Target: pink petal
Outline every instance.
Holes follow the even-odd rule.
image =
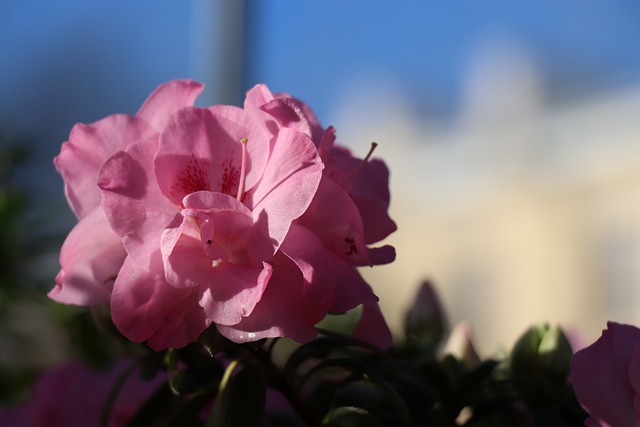
[[[225,260],[244,265],[258,267],[275,252],[274,244],[268,237],[261,234],[258,227],[253,225],[252,213],[248,208],[236,199],[225,194],[203,191],[191,194],[184,199],[183,203],[186,209],[198,212],[201,218],[206,218],[206,226],[201,226],[204,233],[202,239],[203,243],[210,239],[226,253]],[[205,233],[205,227],[211,228]]]
[[[320,142],[318,146],[318,150],[322,160],[326,165],[329,160],[330,153],[332,152],[336,138],[336,132],[334,127],[330,126],[323,133]]]
[[[247,92],[244,103],[244,109],[248,111],[257,112],[262,105],[266,104],[275,98],[266,85],[262,84],[257,84],[251,89]]]
[[[325,131],[324,131],[312,109],[305,103],[287,94],[276,94],[276,99],[286,99],[288,103],[292,105],[297,110],[299,110],[309,124],[311,131],[310,135],[317,147],[319,147]]]
[[[302,273],[305,280],[304,295],[320,305],[328,304],[326,310],[336,313],[345,312],[365,302],[377,300],[368,284],[364,281],[355,267],[342,257],[327,248],[321,240],[310,230],[300,225],[294,223],[281,247],[282,252],[294,261]]]
[[[62,268],[56,278],[56,286],[48,293],[49,297],[59,302],[83,306],[90,306],[109,302],[113,283],[124,261],[126,254],[120,239],[109,226],[106,218],[102,209],[96,208],[79,221],[67,237],[61,249],[60,260]]]
[[[103,208],[111,226],[117,234],[124,238],[123,242],[130,256],[137,257],[135,247],[142,245],[146,240],[153,239],[158,241],[158,250],[161,232],[174,218],[179,211],[179,206],[173,204],[160,192],[153,171],[153,159],[158,145],[153,141],[145,141],[128,146],[127,151],[120,151],[106,161],[101,170],[98,180],[98,184],[103,194]],[[143,258],[149,258],[147,253]]]
[[[165,279],[159,248],[157,251],[145,251],[151,255],[145,264],[127,257],[114,286],[111,305],[112,319],[123,335],[134,342],[147,342],[150,347],[157,351],[168,348],[180,348],[196,340],[199,336],[210,324],[198,303],[200,296],[197,288],[178,289],[168,284]]]
[[[589,417],[585,422],[584,426],[587,427],[613,427],[608,424],[597,420],[591,417]]]
[[[374,248],[367,248],[368,257],[369,257],[371,265],[382,265],[390,263],[394,261],[396,257],[395,247],[388,245],[383,245],[385,246]]]
[[[571,363],[570,381],[573,385],[576,396],[579,402],[593,418],[615,426],[632,425],[637,416],[634,407],[635,393],[629,381],[629,368],[632,356],[640,340],[640,330],[632,326],[609,322],[608,327],[596,342],[574,354]]]
[[[275,99],[265,104],[260,106],[260,109],[270,115],[278,124],[282,128],[288,128],[296,130],[312,138],[312,131],[311,126],[306,116],[299,105],[291,98],[285,97],[281,98]]]
[[[299,218],[298,223],[314,231],[329,248],[355,265],[370,265],[370,261],[363,237],[362,221],[360,213],[350,197],[341,187],[331,180],[323,176],[317,191],[307,211]]]
[[[261,300],[254,309],[250,316],[243,318],[238,324],[231,326],[218,325],[220,333],[235,342],[250,342],[269,337],[281,337],[285,336],[300,342],[310,341],[318,334],[314,325],[326,315],[326,311],[318,304],[304,295],[303,290],[303,277],[297,266],[280,252],[271,261],[273,271],[266,290],[263,295]]]
[[[205,284],[208,279],[209,271],[212,267],[212,261],[206,255],[207,246],[201,242],[199,229],[194,218],[177,215],[174,221],[163,231],[157,231],[162,234],[160,246],[163,260],[165,278],[170,285],[180,289],[193,287]]]
[[[210,270],[209,281],[201,286],[204,291],[200,303],[209,319],[218,325],[235,325],[251,314],[263,295],[272,274],[272,266],[264,262],[262,269],[256,268],[241,267],[228,262],[223,262]]]
[[[363,304],[363,311],[359,322],[355,330],[352,335],[356,338],[369,343],[383,350],[388,349],[392,344],[392,337],[391,332],[384,318],[377,302],[368,302]]]
[[[640,336],[639,340],[632,353],[631,358],[630,364],[628,372],[628,378],[634,390],[635,394],[634,401],[634,406],[635,410],[640,422]]]
[[[32,388],[30,400],[20,407],[8,412],[0,410],[0,425],[7,427],[94,427],[100,425],[100,416],[106,402],[121,376],[136,361],[123,359],[104,371],[97,371],[78,361],[65,362],[43,373]],[[121,391],[115,396],[108,423],[108,427],[122,427],[130,421],[145,401],[167,380],[166,375],[160,373],[151,382],[140,379],[139,371],[125,377]]]
[[[271,137],[263,126],[248,113],[236,107],[217,106],[210,109],[186,108],[173,115],[161,135],[160,144],[155,162],[155,168],[158,181],[163,193],[176,204],[180,204],[183,198],[190,193],[204,190],[224,193],[236,197],[238,193],[242,159],[242,139],[247,138],[247,163],[245,179],[245,189],[250,189],[261,177],[269,155],[269,142]]]
[[[388,215],[388,210],[390,201],[389,186],[389,172],[383,161],[374,158],[363,164],[361,159],[355,158],[347,148],[335,146],[325,161],[327,170],[326,174],[345,189],[348,194],[352,197],[362,216],[366,244],[370,244],[382,240],[398,228]]]
[[[65,193],[74,212],[78,218],[82,218],[100,204],[101,196],[96,183],[101,166],[109,157],[119,150],[123,150],[131,143],[154,136],[155,132],[145,121],[136,117],[120,114],[109,116],[90,125],[78,124],[72,129],[69,140],[62,145],[61,152],[54,160],[55,165],[65,181]]]
[[[254,220],[265,227],[265,232],[277,245],[284,239],[292,221],[304,213],[307,209],[318,188],[322,173],[323,165],[311,140],[304,134],[288,129],[282,129],[275,140],[268,166],[259,184],[248,194],[244,201],[247,206],[252,209]]]
[[[204,84],[190,80],[174,80],[159,86],[146,100],[136,115],[142,118],[152,125],[159,133],[162,130],[171,114],[184,107],[191,106],[194,104],[195,100],[204,88]]]

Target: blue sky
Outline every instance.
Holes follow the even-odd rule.
[[[461,82],[477,48],[496,35],[514,39],[538,61],[553,93],[559,94],[593,90],[627,81],[637,81],[640,76],[640,3],[631,0],[587,1],[551,0],[525,1],[457,1],[325,0],[321,1],[247,0],[244,91],[257,82],[266,82],[273,90],[289,92],[309,103],[326,123],[336,102],[364,74],[377,74],[396,79],[400,85],[428,115],[454,110],[460,94]],[[39,141],[38,154],[53,177],[51,161],[75,122],[91,122],[114,112],[134,112],[151,90],[164,81],[182,77],[208,78],[194,69],[194,55],[207,55],[193,50],[203,29],[194,28],[193,5],[207,0],[158,0],[148,1],[112,0],[105,2],[78,0],[26,0],[0,2],[0,125]]]
[[[252,19],[254,23],[247,31],[255,36],[250,42],[248,80],[254,82],[264,80],[276,89],[289,91],[306,100],[311,100],[322,116],[327,115],[332,100],[348,83],[364,73],[377,73],[397,78],[418,98],[447,108],[455,105],[464,74],[475,51],[490,38],[507,37],[524,46],[539,64],[556,91],[587,90],[623,79],[639,77],[640,56],[636,53],[640,38],[640,4],[629,1],[573,1],[553,0],[529,1],[453,1],[449,2],[385,1],[317,1],[315,2],[257,1],[249,3],[254,7]]]

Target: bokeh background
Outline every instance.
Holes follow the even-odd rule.
[[[89,123],[116,112],[134,113],[148,94],[161,82],[190,76],[208,85],[199,103],[241,103],[244,92],[257,83],[266,82],[273,91],[286,91],[310,104],[323,124],[337,127],[339,141],[362,156],[372,140],[380,143],[375,155],[384,158],[391,169],[392,215],[400,229],[387,240],[397,248],[397,262],[363,272],[380,297],[391,326],[399,334],[402,317],[422,279],[434,281],[453,324],[469,320],[480,353],[485,357],[510,345],[530,323],[546,320],[569,329],[577,345],[595,340],[608,319],[640,325],[640,3],[630,0],[589,1],[545,0],[516,2],[504,0],[438,2],[349,0],[300,1],[272,0],[112,0],[105,2],[78,0],[3,0],[0,4],[0,104],[2,204],[22,196],[23,216],[3,218],[3,287],[27,286],[31,296],[25,307],[15,308],[6,292],[0,334],[0,358],[29,362],[66,357],[65,338],[42,312],[42,295],[53,285],[60,241],[74,223],[52,162],[75,122]],[[31,360],[22,350],[24,345],[43,347]],[[40,338],[34,343],[27,339],[34,332]]]

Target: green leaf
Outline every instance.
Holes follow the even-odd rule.
[[[323,425],[327,426],[338,427],[384,427],[383,424],[370,413],[364,409],[350,406],[343,406],[335,409],[329,412],[323,421]]]
[[[349,372],[363,376],[369,380],[381,390],[396,410],[402,421],[406,424],[409,422],[410,418],[408,407],[399,395],[382,376],[357,359],[344,357],[346,358],[337,358],[325,360],[314,367],[301,379],[301,385],[314,374],[322,370],[330,368],[343,368]]]
[[[255,364],[248,364],[234,376],[230,375],[237,364],[231,363],[220,385],[221,388],[207,423],[207,427],[262,427],[266,397],[266,386],[261,365]]]
[[[216,388],[210,388],[212,389],[202,391],[196,394],[186,401],[178,410],[174,412],[169,420],[164,425],[167,427],[190,427],[195,426],[200,427],[204,426],[204,422],[200,418],[203,409],[215,398]]]
[[[193,393],[203,387],[202,381],[202,377],[195,374],[188,370],[179,370],[172,373],[169,378],[169,384],[171,389],[174,394],[179,396],[181,395]]]
[[[328,356],[334,346],[333,341],[327,338],[318,338],[313,341],[304,344],[293,352],[287,361],[283,369],[284,375],[292,380],[295,379],[298,368],[306,361],[312,359],[322,359]]]
[[[457,389],[457,394],[458,400],[464,404],[472,403],[473,398],[482,394],[486,386],[490,381],[498,362],[491,360],[487,360],[475,369],[462,378]]]
[[[209,328],[202,332],[197,341],[208,351],[208,353],[212,356],[229,346],[231,343],[229,340],[221,335],[213,323]]]
[[[350,347],[356,348],[373,352],[377,354],[386,357],[378,348],[368,343],[347,335],[332,331],[320,329],[320,333],[324,336],[302,345],[291,354],[284,367],[283,371],[286,376],[294,382],[297,370],[306,361],[312,359],[324,359],[333,351],[345,351]]]
[[[339,332],[334,331],[320,328],[318,328],[320,334],[324,335],[332,340],[337,344],[344,347],[353,347],[368,350],[381,355],[385,354],[377,347],[365,341],[356,338],[350,335],[346,335]]]

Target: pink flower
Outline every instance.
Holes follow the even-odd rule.
[[[633,326],[607,322],[607,328],[596,342],[574,354],[571,364],[570,381],[573,385],[577,399],[591,417],[587,421],[586,425],[593,426],[613,427],[622,426],[640,426],[640,329]]]
[[[126,255],[120,239],[108,225],[104,212],[101,208],[101,193],[96,183],[100,167],[111,155],[137,141],[157,139],[159,132],[170,115],[184,106],[191,105],[204,86],[193,81],[179,80],[162,85],[152,93],[135,116],[120,114],[109,116],[90,125],[78,124],[72,130],[68,141],[63,144],[60,154],[54,159],[55,166],[64,179],[65,191],[69,203],[79,222],[66,239],[61,250],[60,261],[62,267],[56,278],[56,285],[48,295],[53,299],[63,303],[87,306],[109,302],[113,283]]]
[[[82,232],[69,234],[72,255],[61,256],[63,270],[51,295],[59,301],[88,305],[110,299],[113,322],[127,338],[137,342],[147,341],[152,348],[181,347],[195,340],[212,322],[222,334],[236,342],[255,341],[262,338],[286,336],[302,342],[316,337],[315,325],[330,312],[342,312],[363,304],[376,304],[377,298],[355,268],[393,260],[393,248],[367,249],[362,213],[350,195],[323,172],[324,165],[311,128],[318,127],[304,115],[297,115],[296,125],[278,125],[283,112],[254,107],[256,98],[273,98],[265,86],[258,85],[248,93],[244,109],[228,106],[214,106],[204,110],[180,103],[174,109],[162,108],[166,114],[154,122],[154,132],[144,137],[122,137],[128,128],[110,129],[126,141],[102,161],[95,176],[86,173],[101,190],[101,197],[91,193],[96,218],[90,225],[119,256],[103,266],[102,254],[85,250]],[[70,282],[68,271],[82,271],[85,281]],[[371,310],[367,318],[379,316],[378,323],[385,323],[378,310]],[[73,299],[82,294],[99,294],[100,298]],[[388,197],[387,182],[371,180],[370,186],[384,185]],[[111,287],[99,281],[103,276],[115,280]],[[368,163],[355,162],[355,176]],[[67,192],[71,205],[79,196]],[[292,107],[286,114],[296,113]]]
[[[21,406],[0,412],[0,426],[38,427],[98,427],[105,403],[121,375],[130,367],[132,361],[122,361],[104,372],[96,371],[79,362],[69,362],[43,374],[36,383],[30,400]],[[113,427],[126,426],[141,406],[166,379],[166,375],[159,375],[150,382],[145,382],[139,378],[138,371],[133,371],[126,379],[112,406],[108,426]]]
[[[331,127],[323,130],[312,110],[303,102],[284,94],[273,95],[264,85],[257,85],[247,95],[244,108],[255,113],[265,121],[265,126],[273,131],[285,128],[296,129],[311,137],[325,166],[319,188],[306,212],[295,221],[282,247],[282,252],[288,255],[303,271],[306,288],[317,304],[325,301],[330,312],[344,312],[364,302],[363,317],[356,334],[382,347],[391,346],[391,336],[377,304],[377,298],[353,266],[386,264],[394,260],[395,254],[394,247],[368,248],[367,244],[375,243],[383,239],[396,229],[396,225],[388,216],[390,198],[388,187],[389,174],[385,164],[380,159],[357,159],[346,148],[335,145],[335,130]]]

